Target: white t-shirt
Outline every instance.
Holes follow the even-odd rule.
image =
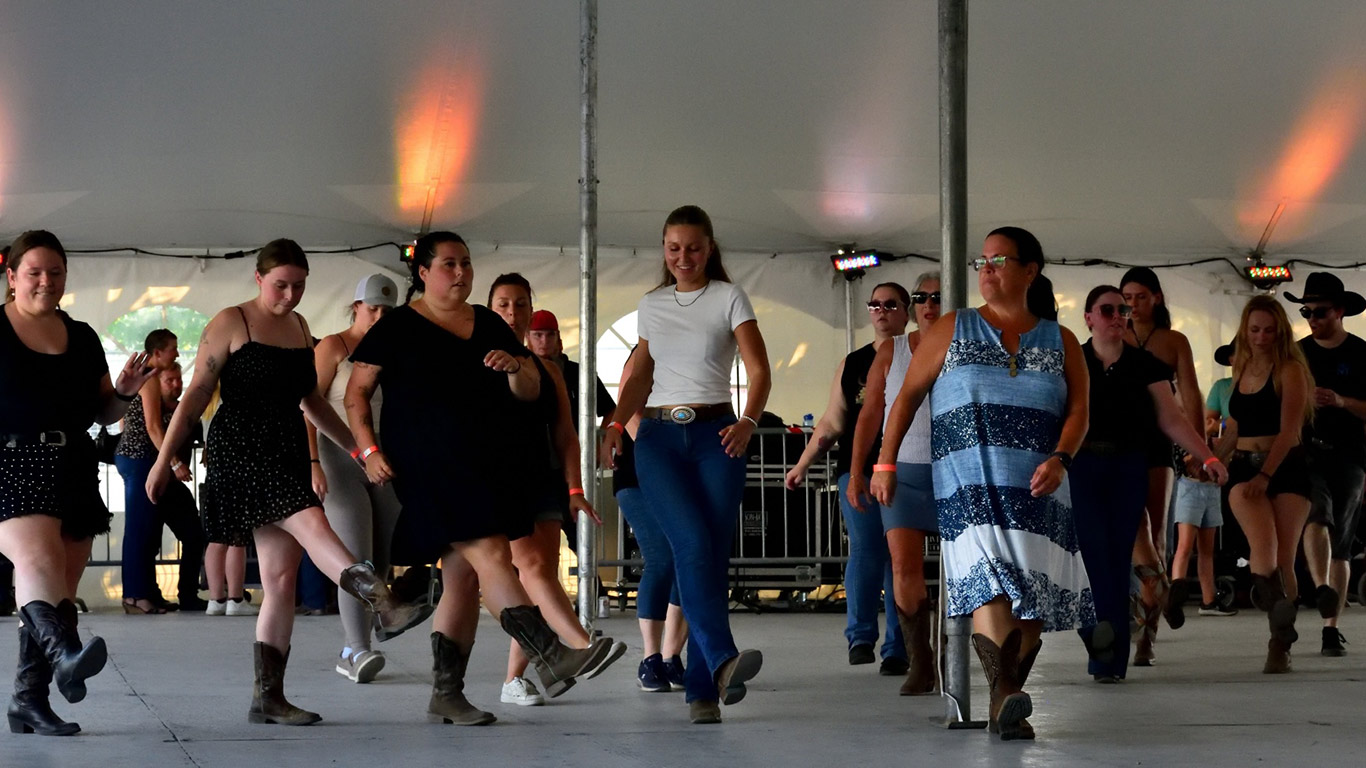
[[[638,305],[638,332],[641,339],[647,341],[654,364],[654,383],[646,406],[727,403],[731,401],[731,368],[737,349],[734,331],[741,324],[756,319],[752,306],[743,290],[731,283],[713,279],[701,291],[675,292],[675,286],[666,286],[644,296]]]

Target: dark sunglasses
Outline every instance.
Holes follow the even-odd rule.
[[[1299,310],[1300,316],[1305,319],[1315,319],[1319,320],[1326,319],[1334,308],[1332,307],[1321,307],[1311,308],[1307,306],[1301,306]]]
[[[1101,316],[1107,319],[1113,318],[1117,313],[1120,318],[1130,318],[1133,309],[1127,304],[1113,305],[1115,304],[1098,304],[1094,308],[1100,312]]]
[[[882,302],[875,300],[868,301],[867,308],[869,312],[881,311],[890,312],[896,311],[902,307],[899,301],[895,299],[889,299]]]
[[[941,292],[937,291],[933,292],[916,291],[911,294],[911,299],[913,304],[918,305],[929,303],[937,304],[941,304]]]

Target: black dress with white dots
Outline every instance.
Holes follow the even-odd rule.
[[[250,340],[227,358],[220,378],[221,404],[211,423],[206,444],[207,472],[201,499],[205,531],[210,542],[242,547],[252,542],[254,530],[321,503],[312,489],[306,426],[299,402],[317,387],[312,347],[285,348]]]

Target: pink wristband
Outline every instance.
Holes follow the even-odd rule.
[[[585,496],[585,491],[581,488],[571,488],[569,491],[569,496]]]
[[[873,468],[874,472],[891,472],[895,473],[897,468],[895,464],[875,464]]]

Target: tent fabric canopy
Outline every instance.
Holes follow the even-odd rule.
[[[578,4],[484,0],[190,4],[168,1],[83,6],[3,0],[0,15],[0,235],[49,228],[74,247],[252,248],[281,235],[321,246],[403,240],[429,220],[485,244],[578,247]],[[1287,206],[1268,248],[1271,261],[1300,256],[1338,265],[1358,262],[1366,235],[1366,154],[1360,147],[1366,98],[1366,5],[1355,0],[1088,3],[1071,0],[973,0],[969,17],[969,210],[974,241],[990,227],[1010,222],[1036,230],[1050,256],[1161,263],[1193,256],[1240,256],[1256,244],[1278,204]],[[723,247],[767,253],[824,252],[841,243],[934,255],[939,251],[936,4],[930,0],[691,2],[604,0],[599,5],[600,243],[628,248],[654,246],[664,214],[681,203],[698,203],[713,213]]]

